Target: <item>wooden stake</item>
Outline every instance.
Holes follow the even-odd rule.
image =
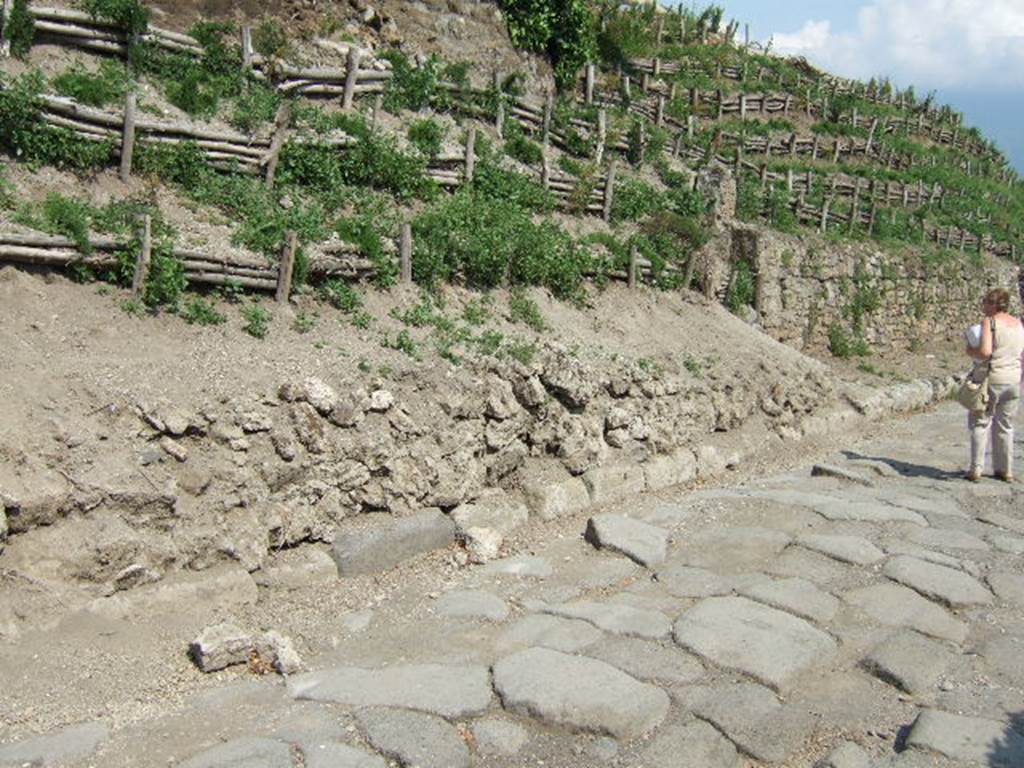
[[[550,131],[552,119],[554,96],[549,90],[545,100],[542,122],[542,144],[544,148],[548,147],[550,139]]]
[[[126,183],[130,180],[132,168],[135,139],[135,129],[137,96],[134,91],[130,91],[126,97],[121,149],[120,179]]]
[[[149,214],[142,216],[141,248],[136,263],[132,286],[132,292],[133,298],[138,299],[143,296],[151,260],[152,247],[151,228],[151,218]]]
[[[242,63],[243,70],[247,71],[253,69],[254,55],[252,36],[252,27],[247,25],[242,27],[241,32],[243,62]]]
[[[283,247],[281,261],[279,268],[275,298],[277,302],[286,302],[290,296],[297,245],[297,235],[295,231],[289,231],[286,236],[286,241]]]
[[[347,68],[342,105],[342,109],[347,111],[352,109],[354,101],[355,89],[357,82],[359,68],[361,57],[361,50],[354,45],[350,46],[347,59]]]
[[[500,71],[495,71],[493,77],[493,86],[496,94],[497,104],[495,121],[496,133],[499,139],[503,139],[503,132],[505,116],[505,110],[504,95],[502,91],[502,80]]]
[[[595,76],[596,68],[594,64],[587,64],[585,72],[585,103],[588,105],[592,105],[594,100]]]
[[[598,111],[597,126],[597,141],[595,153],[595,163],[600,165],[604,156],[607,137],[607,111],[603,108]]]
[[[657,99],[656,118],[656,125],[659,127],[663,126],[664,122],[665,98],[663,95],[658,95]]]
[[[476,127],[470,127],[467,133],[465,149],[465,183],[472,183],[474,178],[475,164],[475,151],[476,131]]]
[[[273,187],[281,151],[287,138],[291,115],[291,110],[289,101],[283,101],[279,107],[275,119],[275,130],[267,156],[265,185],[268,189]]]
[[[635,290],[637,282],[637,255],[635,247],[631,247],[629,255],[628,280],[628,288]]]
[[[12,0],[3,0],[2,11],[2,15],[0,31],[0,56],[7,57],[11,56],[11,42],[9,34],[9,23],[12,6]]]
[[[400,230],[399,255],[400,255],[400,281],[404,284],[408,284],[412,282],[412,248],[413,244],[411,223],[407,222],[402,222]]]
[[[606,223],[610,221],[613,199],[615,178],[617,167],[617,163],[613,160],[608,169],[604,193],[603,219]]]

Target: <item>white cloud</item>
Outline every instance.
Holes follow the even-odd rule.
[[[803,56],[813,63],[837,74],[864,79],[879,74],[892,76],[901,85],[917,84],[928,87],[986,87],[999,88],[1024,86],[1024,0],[872,0],[859,9],[857,30],[847,33],[834,32],[829,21],[808,21],[798,32],[774,34],[774,50],[781,54]]]

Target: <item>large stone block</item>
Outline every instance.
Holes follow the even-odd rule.
[[[659,490],[692,482],[696,478],[697,470],[697,459],[691,451],[684,449],[680,449],[674,453],[650,459],[643,466],[647,490]]]
[[[361,527],[354,530],[339,529],[332,550],[332,555],[341,576],[373,573],[387,570],[412,557],[451,545],[455,539],[455,523],[438,509],[403,518],[394,518],[382,514],[368,515],[359,521]]]
[[[639,465],[620,462],[594,468],[586,472],[583,477],[591,502],[595,504],[602,504],[629,496],[643,493],[646,489],[646,483],[643,468]]]
[[[524,486],[523,491],[530,514],[544,520],[550,520],[560,517],[572,515],[582,511],[590,505],[590,496],[586,486],[580,478],[568,477],[561,479],[544,479],[527,482]]]

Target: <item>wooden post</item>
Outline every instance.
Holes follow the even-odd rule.
[[[865,148],[865,156],[869,157],[871,152],[874,136],[878,126],[878,119],[876,118],[872,120]]]
[[[2,11],[2,18],[0,18],[0,48],[0,56],[7,57],[11,56],[11,40],[9,34],[9,23],[12,6],[12,0],[3,0]]]
[[[789,153],[791,157],[795,157],[797,152],[798,135],[795,132],[791,134],[789,144]]]
[[[475,162],[475,151],[476,131],[476,127],[470,127],[467,133],[465,148],[465,183],[472,183],[474,178]]]
[[[657,98],[656,119],[656,125],[659,127],[663,126],[664,122],[665,99],[664,95],[659,94]]]
[[[120,179],[126,183],[130,180],[132,169],[134,147],[137,97],[135,91],[129,91],[126,97],[121,152]]]
[[[543,110],[542,125],[542,147],[547,148],[550,142],[550,131],[552,120],[554,101],[553,93],[549,91],[546,96]]]
[[[254,52],[252,38],[252,27],[247,25],[242,27],[241,32],[242,56],[242,69],[246,71],[253,69],[254,57]]]
[[[402,222],[400,229],[399,253],[400,263],[400,282],[404,284],[408,284],[412,282],[412,230],[411,223],[407,222]]]
[[[830,199],[825,199],[821,211],[821,216],[819,228],[822,233],[827,233],[827,228],[828,218],[830,203]]]
[[[792,195],[794,188],[794,173],[791,167],[787,169],[786,178],[786,182],[787,192]]]
[[[723,118],[724,111],[723,110],[723,103],[724,103],[722,91],[720,89],[716,91],[717,107],[718,113],[717,118],[720,122]]]
[[[286,240],[283,248],[275,296],[276,302],[286,302],[290,296],[297,245],[297,235],[295,231],[289,231],[286,236]]]
[[[746,118],[747,105],[746,100],[746,93],[741,93],[739,97],[740,113],[740,120],[745,122]]]
[[[622,80],[623,93],[626,100],[629,101],[631,100],[631,79],[627,74]]]
[[[542,149],[541,176],[541,185],[546,191],[549,187],[550,177],[550,167],[547,152]]]
[[[604,194],[604,204],[602,217],[605,222],[610,222],[613,199],[615,178],[617,167],[617,163],[613,160],[609,166],[606,179]]]
[[[859,211],[859,200],[861,183],[861,179],[858,177],[855,182],[854,190],[851,207],[849,226],[848,232],[852,234],[854,233]]]
[[[371,114],[371,128],[375,130],[377,127],[379,118],[379,114],[383,109],[383,99],[384,97],[382,93],[375,94],[375,96]]]
[[[290,102],[284,100],[278,109],[275,119],[275,129],[267,157],[265,183],[267,188],[273,187],[281,151],[286,140],[291,116]]]
[[[664,33],[664,24],[665,20],[664,16],[661,16],[658,21],[656,37],[656,45],[661,46]]]
[[[840,156],[841,149],[841,145],[839,137],[837,137],[834,144],[833,153],[832,163],[834,164],[838,163]]]
[[[692,113],[696,115],[700,106],[700,92],[698,88],[692,87],[689,92],[691,109]]]
[[[736,149],[734,173],[738,184],[743,165],[743,146],[742,142]]]
[[[637,255],[635,247],[631,247],[629,254],[629,261],[627,283],[629,289],[635,289],[637,281]]]
[[[677,133],[674,141],[673,152],[673,157],[678,158],[681,152],[682,145],[683,139],[683,134],[681,131]]]
[[[595,164],[600,165],[604,156],[607,137],[607,111],[603,108],[598,111],[597,126],[597,140],[595,152]]]
[[[361,51],[353,44],[349,49],[347,60],[347,67],[342,106],[343,110],[348,111],[353,107],[355,91],[361,57]]]
[[[869,236],[873,236],[875,228],[876,219],[877,213],[877,204],[873,202],[871,208],[868,228],[868,232]]]
[[[689,115],[687,119],[687,139],[692,142],[695,136],[696,125],[697,119],[695,115]]]
[[[497,102],[495,122],[496,132],[498,138],[503,140],[503,134],[505,114],[505,109],[504,96],[502,90],[502,80],[500,71],[495,71],[493,77],[493,86],[495,91]]]
[[[133,298],[138,299],[143,295],[150,265],[152,251],[151,218],[149,214],[142,216],[141,248],[136,263],[132,286],[132,292]]]
[[[660,58],[656,57],[653,60],[652,70],[654,78],[659,78],[661,74],[661,62]]]
[[[745,23],[744,28],[744,48],[749,50],[750,40],[750,30],[749,23]]]
[[[585,103],[588,105],[592,105],[594,100],[595,78],[595,73],[596,69],[595,65],[591,63],[586,66],[585,75]]]
[[[812,150],[812,160],[817,160],[819,151],[819,136],[816,132],[813,137]]]

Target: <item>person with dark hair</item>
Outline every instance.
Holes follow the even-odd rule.
[[[1013,467],[1013,422],[1020,403],[1022,372],[1022,356],[1024,352],[1024,327],[1021,320],[1009,314],[1010,293],[1003,289],[993,289],[986,294],[982,304],[984,315],[981,324],[981,337],[979,346],[968,345],[966,353],[976,361],[976,374],[988,375],[988,403],[985,411],[969,412],[968,426],[970,433],[971,463],[965,478],[973,482],[979,481],[983,471],[989,442],[991,439],[993,476],[1007,482],[1014,482]]]

